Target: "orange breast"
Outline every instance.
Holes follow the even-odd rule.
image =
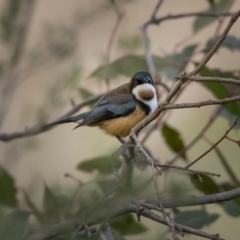
[[[115,136],[119,136],[124,137],[128,136],[132,128],[142,120],[146,117],[146,115],[144,111],[138,106],[137,106],[136,110],[131,114],[129,116],[121,117],[109,120],[107,120],[95,125],[96,126],[97,125],[107,133],[107,134]]]

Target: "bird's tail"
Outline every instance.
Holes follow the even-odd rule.
[[[48,130],[49,129],[57,125],[62,124],[73,122],[77,122],[76,123],[80,120],[84,119],[87,113],[83,113],[81,114],[67,118],[56,121],[45,125],[40,127],[42,131]],[[78,124],[77,127],[79,126]]]

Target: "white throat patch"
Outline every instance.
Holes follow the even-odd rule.
[[[142,102],[148,106],[149,106],[151,110],[150,113],[152,113],[157,107],[157,100],[156,91],[153,85],[152,85],[148,83],[144,83],[144,84],[139,85],[134,88],[133,87],[132,93],[135,97],[137,100]],[[149,100],[144,99],[140,96],[139,92],[143,90],[149,90],[153,92],[154,94],[153,98]]]

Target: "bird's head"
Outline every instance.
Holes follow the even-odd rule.
[[[157,102],[156,91],[152,77],[149,72],[144,71],[140,71],[140,72],[135,73],[131,80],[131,91],[135,98],[139,101],[147,105],[151,108],[151,112],[154,111],[157,106]]]

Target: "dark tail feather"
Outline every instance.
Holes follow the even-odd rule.
[[[39,128],[42,128],[40,129],[44,131],[49,129],[55,126],[56,125],[68,123],[73,122],[75,122],[79,120],[84,119],[84,118],[86,115],[86,113],[81,113],[83,114],[80,114],[76,116],[71,117],[57,121],[47,124]],[[80,123],[79,125],[76,126],[79,127],[80,127]]]

